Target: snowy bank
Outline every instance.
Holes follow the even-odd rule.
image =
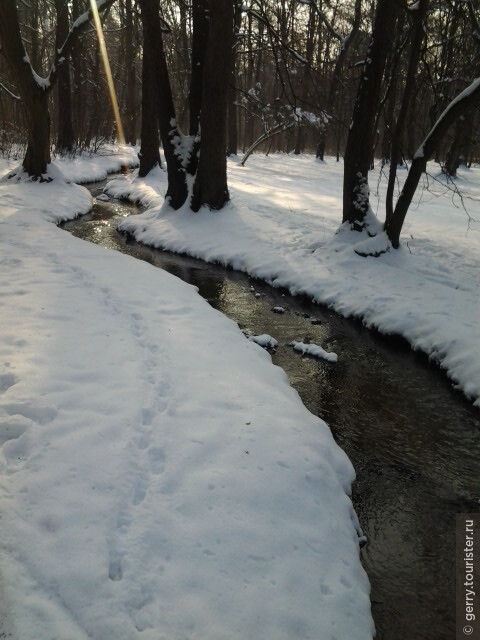
[[[281,154],[272,156],[252,156],[244,168],[233,162],[229,163],[230,204],[220,212],[201,211],[194,215],[187,207],[175,212],[162,205],[166,185],[164,174],[156,184],[157,198],[153,198],[149,184],[148,198],[152,208],[143,214],[124,221],[121,227],[144,243],[231,266],[279,286],[287,287],[293,294],[303,293],[345,315],[361,317],[367,326],[377,327],[382,333],[403,335],[414,348],[424,351],[443,367],[454,384],[480,406],[480,325],[477,320],[480,315],[479,292],[480,278],[480,168],[461,169],[456,184],[463,194],[470,217],[465,213],[460,199],[439,173],[438,165],[429,165],[434,178],[428,178],[428,190],[421,189],[407,217],[400,250],[390,249],[384,233],[372,240],[361,234],[340,231],[343,164],[331,160],[321,165],[310,156],[291,157]],[[108,192],[126,195],[130,189],[135,199],[148,190],[141,180],[134,176],[110,182]],[[378,195],[372,194],[372,206],[382,212],[385,184],[383,179]],[[370,178],[372,188],[378,186],[378,169]],[[364,257],[367,253],[382,254],[377,257]],[[400,181],[407,173],[400,170]]]
[[[269,355],[199,297],[194,288],[150,265],[78,240],[50,223],[87,210],[91,201],[87,190],[57,178],[49,184],[0,182],[0,290],[2,297],[0,356],[0,589],[0,636],[22,639],[110,640],[190,638],[196,640],[263,638],[274,640],[372,638],[368,580],[360,564],[356,518],[348,495],[354,475],[350,462],[334,442],[327,425],[306,410],[281,369],[273,366]]]

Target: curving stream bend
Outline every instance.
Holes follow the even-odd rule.
[[[364,328],[359,321],[341,318],[326,308],[271,287],[244,274],[197,260],[142,246],[116,231],[119,220],[138,211],[133,205],[113,201],[97,202],[91,213],[61,226],[74,235],[147,261],[197,286],[201,295],[213,306],[238,323],[241,329],[250,334],[268,333],[277,339],[279,347],[272,357],[273,362],[283,368],[308,409],[328,423],[336,440],[350,458],[357,472],[353,493],[353,502],[368,543],[361,549],[361,557],[372,586],[372,610],[379,640],[448,640],[455,637],[455,513],[479,511],[480,484],[480,412],[454,390],[442,372],[430,365],[426,357],[412,352],[402,340],[383,337]],[[307,339],[340,356],[335,364],[299,355],[288,345],[289,341]],[[100,193],[105,183],[89,185],[93,194]],[[285,314],[272,313],[273,306],[285,307]]]

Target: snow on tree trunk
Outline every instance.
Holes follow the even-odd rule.
[[[168,180],[168,187],[166,197],[174,209],[178,209],[185,203],[188,193],[186,179],[185,158],[181,151],[182,143],[182,135],[178,128],[166,60],[159,15],[159,0],[140,0],[144,37],[144,52],[149,49],[147,56],[149,60],[154,60],[154,72],[156,80],[156,92],[158,120],[160,132],[167,164]]]
[[[385,64],[392,42],[391,32],[395,19],[396,5],[390,0],[379,0],[375,17],[372,39],[367,54],[359,86],[345,151],[343,197],[343,222],[348,222],[355,228],[361,228],[369,208],[368,175],[375,143],[375,125]]]

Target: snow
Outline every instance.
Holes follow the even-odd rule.
[[[186,207],[174,212],[162,203],[167,179],[156,186],[157,198],[132,175],[131,188],[136,195],[147,193],[151,208],[145,214],[124,220],[121,227],[145,243],[231,266],[297,294],[306,294],[345,315],[361,317],[366,325],[387,334],[400,334],[408,340],[414,349],[425,352],[444,369],[455,385],[480,407],[480,360],[478,356],[480,341],[480,295],[480,167],[460,168],[457,185],[469,214],[464,211],[461,200],[434,163],[429,163],[428,191],[420,187],[408,214],[398,250],[391,249],[378,221],[373,226],[376,236],[370,239],[368,227],[362,233],[354,232],[344,225],[339,229],[342,213],[342,165],[329,158],[325,164],[317,164],[312,156],[252,155],[244,168],[234,162],[229,163],[230,204],[220,212],[204,210],[194,214]],[[370,177],[372,207],[382,222],[386,179],[380,182],[378,168]],[[128,192],[124,181],[109,184],[108,193]],[[408,173],[402,170],[399,175],[400,187]]]
[[[368,580],[359,560],[358,524],[348,494],[355,474],[345,454],[336,445],[326,424],[306,410],[281,369],[273,366],[269,354],[244,337],[237,325],[210,307],[192,287],[150,265],[74,238],[52,224],[90,209],[92,198],[84,188],[61,179],[100,179],[129,159],[134,163],[136,150],[125,148],[114,155],[55,162],[49,169],[50,183],[0,180],[0,293],[2,300],[0,351],[0,591],[0,636],[18,640],[84,640],[241,639],[372,638]],[[14,163],[0,161],[0,175],[7,175]]]
[[[257,335],[252,335],[248,337],[249,340],[254,342],[264,348],[275,349],[278,345],[278,341],[274,338],[268,334],[264,334]]]
[[[310,355],[319,358],[323,359],[330,362],[337,362],[338,358],[337,354],[333,352],[328,352],[324,350],[321,346],[311,343],[304,343],[300,341],[293,341],[289,344],[297,351],[305,355]]]

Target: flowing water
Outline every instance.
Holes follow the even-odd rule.
[[[91,213],[62,226],[77,236],[147,261],[197,286],[201,295],[213,306],[238,323],[241,329],[250,334],[268,333],[278,340],[279,345],[272,357],[273,362],[283,368],[306,406],[328,423],[336,440],[349,456],[357,472],[353,493],[353,502],[368,543],[361,549],[361,557],[372,586],[372,610],[379,640],[449,640],[455,638],[455,513],[478,512],[480,493],[480,412],[453,389],[443,373],[431,365],[425,356],[412,352],[400,338],[386,338],[364,328],[359,321],[343,319],[328,309],[269,286],[244,274],[189,258],[144,247],[116,231],[117,221],[138,211],[129,204],[112,201],[97,203]],[[338,362],[334,364],[295,353],[288,343],[293,340],[308,340],[338,354]],[[283,306],[285,314],[272,312],[273,306]],[[91,186],[93,194],[102,190],[100,184]]]

